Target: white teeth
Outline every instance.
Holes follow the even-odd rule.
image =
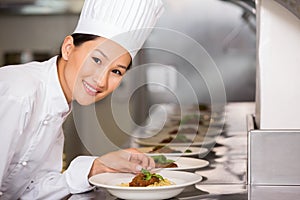
[[[83,82],[86,88],[91,91],[95,93],[97,93],[97,90],[96,90],[88,85],[86,82]]]

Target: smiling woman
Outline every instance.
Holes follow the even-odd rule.
[[[81,44],[76,46],[74,44],[74,40],[72,36],[67,36],[64,41],[61,48],[61,57],[58,61],[58,72],[61,85],[68,102],[69,104],[72,100],[76,100],[80,105],[88,105],[98,101],[105,97],[118,87],[131,61],[131,57],[127,50],[115,42],[103,37],[96,37]]]
[[[73,34],[65,37],[61,47],[61,54],[43,62],[32,62],[20,65],[13,65],[0,68],[0,139],[0,199],[62,199],[70,193],[81,193],[94,189],[89,183],[88,178],[96,174],[107,172],[130,172],[137,173],[143,168],[152,169],[155,165],[153,160],[135,149],[120,150],[108,153],[100,157],[80,156],[74,159],[66,170],[62,174],[62,156],[64,140],[62,125],[72,109],[71,102],[76,101],[82,105],[89,105],[104,98],[114,90],[120,83],[132,60],[147,38],[160,15],[163,8],[161,0],[85,0],[77,26]]]

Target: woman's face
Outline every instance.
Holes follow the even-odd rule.
[[[82,105],[89,105],[102,99],[108,95],[118,87],[131,61],[131,56],[124,48],[112,41],[101,37],[94,40],[86,42],[77,47],[73,46],[69,54],[65,67],[65,81],[70,94],[65,91],[67,98],[71,95],[71,100],[75,100]]]

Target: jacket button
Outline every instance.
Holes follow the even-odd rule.
[[[48,125],[48,121],[46,120],[44,120],[43,123],[43,125]]]
[[[21,164],[24,166],[28,165],[27,164],[26,160],[25,162],[24,160]]]

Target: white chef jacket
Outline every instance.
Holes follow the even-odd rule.
[[[72,161],[68,169],[62,174],[62,158],[64,139],[62,125],[65,119],[70,112],[70,107],[67,102],[59,82],[56,61],[58,57],[54,57],[45,62],[32,62],[27,64],[1,67],[0,70],[0,181],[0,199],[60,199],[70,194],[85,192],[92,189],[87,180],[88,174],[95,157],[85,156],[78,157]]]

